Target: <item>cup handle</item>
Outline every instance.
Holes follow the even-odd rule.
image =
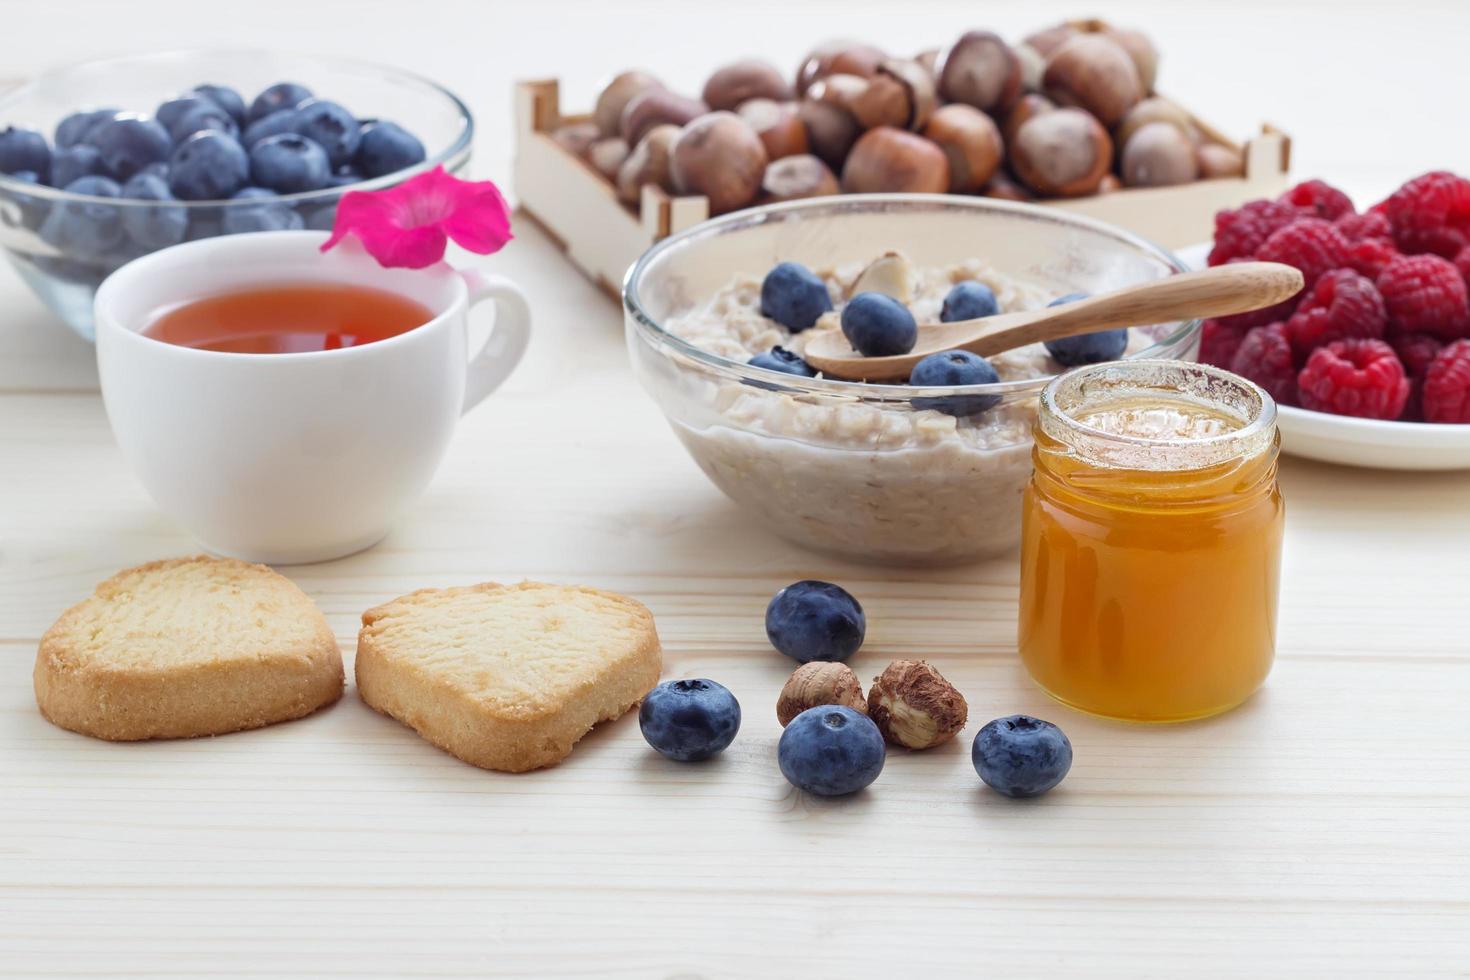
[[[467,412],[499,387],[513,372],[525,354],[528,345],[531,320],[529,305],[523,293],[514,283],[500,276],[488,275],[472,269],[457,270],[468,288],[468,305],[472,307],[487,299],[493,300],[496,308],[495,324],[485,344],[467,363],[465,394],[461,412]]]

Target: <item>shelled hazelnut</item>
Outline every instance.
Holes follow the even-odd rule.
[[[837,179],[826,163],[814,155],[802,154],[771,161],[767,166],[761,185],[762,195],[771,202],[778,202],[838,194],[840,189]]]
[[[742,103],[736,113],[749,124],[761,140],[770,159],[775,160],[794,155],[807,153],[811,147],[806,126],[800,118],[797,105],[792,102],[779,102],[766,98],[755,98]]]
[[[1011,149],[1010,160],[1017,176],[1034,192],[1048,196],[1078,196],[1094,192],[1112,164],[1113,144],[1107,132],[1093,115],[1078,108],[1060,108],[1030,119],[1020,127]]]
[[[1230,177],[1245,177],[1244,155],[1237,149],[1217,143],[1203,143],[1196,148],[1196,155],[1201,179],[1214,179]]]
[[[873,45],[845,40],[833,40],[820,45],[809,53],[799,66],[796,77],[796,94],[805,94],[816,81],[834,74],[847,74],[868,77],[875,73],[879,65],[888,57],[885,52]]]
[[[926,125],[934,111],[937,101],[933,76],[928,70],[914,61],[891,59],[884,61],[862,90],[846,106],[865,130],[886,124],[919,132]]]
[[[778,719],[783,728],[802,712],[814,707],[829,705],[844,706],[863,713],[868,711],[867,700],[863,694],[860,682],[853,670],[843,663],[814,661],[797,668],[787,680],[779,696],[776,710]]]
[[[682,194],[700,194],[708,198],[711,214],[720,214],[743,207],[753,202],[758,195],[768,160],[765,148],[753,129],[736,114],[726,111],[715,111],[702,116],[687,124],[674,142],[671,154],[672,175],[677,191]]]
[[[711,110],[734,110],[743,103],[756,98],[770,99],[778,102],[791,100],[794,95],[791,85],[773,65],[760,59],[746,59],[723,67],[714,72],[706,82],[701,97]]]
[[[1120,176],[1125,185],[1133,187],[1148,187],[1167,186],[1191,182],[1198,178],[1198,165],[1193,142],[1176,126],[1165,122],[1151,122],[1136,130],[1124,145],[1121,157]]]
[[[1043,95],[1034,92],[1024,94],[1005,116],[1002,131],[1004,141],[1007,146],[1013,144],[1020,126],[1033,117],[1056,108],[1055,104]]]
[[[653,89],[662,89],[662,83],[650,73],[639,70],[629,70],[616,75],[602,90],[595,103],[593,119],[601,134],[608,137],[622,135],[621,126],[622,115],[628,103],[640,94]]]
[[[653,184],[671,193],[674,189],[671,171],[671,149],[681,131],[680,127],[668,124],[652,128],[628,155],[618,172],[616,181],[619,198],[627,204],[635,205],[640,201],[643,185]]]
[[[867,131],[858,140],[849,154],[842,171],[842,189],[849,193],[909,192],[917,193],[943,193],[948,189],[950,177],[947,156],[937,145],[924,137],[894,127],[882,126]]]
[[[597,123],[589,121],[563,125],[553,130],[552,137],[559,145],[574,155],[585,159],[592,145],[603,135]]]
[[[1119,145],[1126,145],[1133,133],[1149,123],[1164,122],[1175,126],[1195,143],[1199,141],[1199,133],[1189,113],[1176,103],[1162,97],[1154,96],[1142,100],[1127,113],[1114,131],[1115,142]]]
[[[1159,52],[1151,40],[1139,30],[1111,28],[1102,32],[1102,36],[1114,41],[1128,53],[1137,70],[1143,94],[1147,95],[1153,92],[1158,71]]]
[[[854,117],[845,109],[838,105],[815,98],[809,94],[798,106],[798,115],[806,128],[812,152],[835,170],[839,170],[862,131]]]
[[[899,660],[892,663],[874,680],[868,694],[868,714],[889,742],[910,749],[928,749],[949,740],[964,727],[969,714],[966,699],[937,670],[924,661]]]
[[[1047,95],[1059,104],[1079,107],[1091,113],[1106,127],[1116,126],[1128,111],[1142,99],[1143,93],[1137,69],[1128,53],[1116,42],[1095,34],[1082,34],[1067,41],[1050,56],[1043,78],[1043,85]]]
[[[949,166],[949,190],[953,193],[975,193],[995,174],[1004,156],[1002,137],[993,120],[984,112],[962,103],[953,103],[937,109],[922,134],[941,148],[947,157]]]
[[[948,102],[961,102],[995,115],[1003,115],[1022,93],[1022,70],[1020,61],[1009,45],[996,34],[986,31],[970,31],[960,37],[946,52],[939,66],[938,89],[941,97]]]
[[[646,90],[632,99],[626,104],[620,120],[621,137],[631,146],[635,145],[655,126],[665,124],[682,126],[709,111],[707,106],[700,100],[688,98],[661,88]]]
[[[627,142],[618,136],[601,139],[591,144],[587,153],[588,162],[597,170],[610,180],[614,180],[630,151]]]

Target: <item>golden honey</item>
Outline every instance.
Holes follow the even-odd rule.
[[[1023,496],[1019,653],[1030,674],[1052,697],[1081,710],[1117,719],[1163,722],[1202,718],[1237,706],[1261,686],[1274,660],[1284,508],[1275,477],[1279,447],[1274,404],[1260,388],[1228,372],[1182,361],[1127,361],[1081,368],[1058,377],[1045,390],[1036,426],[1033,476]]]

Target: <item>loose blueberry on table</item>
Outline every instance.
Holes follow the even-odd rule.
[[[852,595],[837,585],[816,580],[803,580],[781,589],[771,600],[766,610],[765,627],[769,640],[778,651],[799,662],[847,660],[860,648],[864,640],[866,623],[862,607]]]
[[[883,737],[875,723],[865,715],[846,706],[824,705],[806,710],[793,719],[785,729],[778,743],[778,758],[781,771],[788,781],[802,790],[821,796],[839,796],[854,793],[871,784],[882,771],[886,751]]]
[[[1025,798],[1042,795],[1057,786],[1069,771],[1073,756],[1072,745],[1061,729],[1049,722],[1022,714],[1018,714],[989,721],[977,734],[972,749],[972,761],[981,779],[992,788],[1008,797]]]
[[[707,678],[662,682],[645,697],[639,713],[640,728],[645,739],[654,749],[669,759],[684,762],[704,761],[718,754],[732,743],[740,727],[741,711],[738,701],[727,688]]]

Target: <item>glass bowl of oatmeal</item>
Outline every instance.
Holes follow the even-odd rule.
[[[637,378],[658,404],[693,460],[725,494],[776,534],[817,551],[869,562],[925,566],[960,564],[1013,551],[1019,540],[1021,493],[1030,475],[1031,428],[1042,387],[1063,368],[1038,344],[990,357],[999,382],[939,389],[799,377],[750,365],[748,359],[777,345],[798,353],[817,330],[836,329],[841,309],[865,271],[878,257],[897,252],[901,297],[919,322],[937,322],[944,295],[958,281],[977,280],[992,288],[1002,311],[1035,308],[1072,293],[1098,293],[1186,270],[1169,252],[1119,228],[1062,211],[997,200],[934,195],[866,195],[812,199],[746,210],[702,224],[653,246],[628,272],[623,287],[627,345]],[[826,282],[834,309],[809,330],[794,334],[760,313],[760,281],[781,261],[801,262]],[[1199,322],[1191,320],[1130,329],[1125,357],[1193,359],[1198,352]],[[936,406],[994,403],[980,415],[954,415]]]

